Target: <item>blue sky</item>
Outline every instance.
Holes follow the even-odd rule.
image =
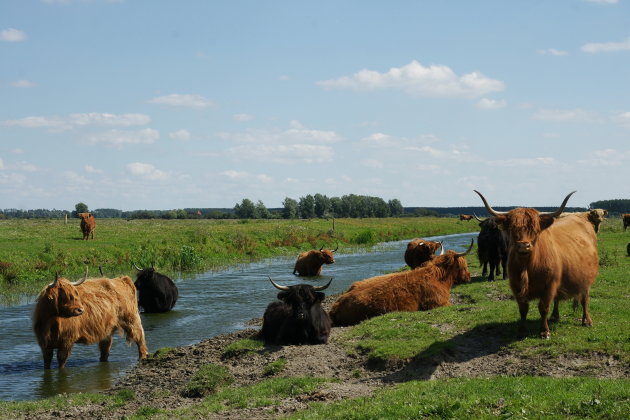
[[[598,200],[630,197],[630,0],[484,1],[294,1],[2,0],[0,8],[0,208],[42,208],[71,209],[80,201],[92,208],[143,209],[174,209],[190,207],[232,207],[244,198],[280,208],[284,199],[319,193],[332,197],[353,193],[400,200],[404,206],[459,206],[482,205],[473,188],[483,192],[492,205],[557,206],[569,191],[578,190],[568,205],[583,206]]]

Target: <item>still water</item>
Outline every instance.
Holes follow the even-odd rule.
[[[353,282],[399,269],[405,264],[403,256],[408,240],[379,244],[369,251],[347,254],[337,254],[335,264],[324,266],[321,277],[307,280],[300,279],[292,275],[295,258],[276,258],[223,270],[204,273],[193,278],[175,279],[179,292],[179,298],[173,311],[163,314],[141,314],[148,347],[151,354],[159,348],[190,345],[211,337],[245,328],[248,320],[262,316],[267,304],[274,300],[278,291],[269,282],[268,275],[278,283],[288,285],[306,282],[320,285],[334,278],[326,294],[342,293]],[[55,369],[57,360],[53,359],[53,369],[44,370],[41,354],[31,328],[31,315],[35,298],[30,298],[22,305],[0,307],[0,400],[26,400],[43,398],[62,393],[97,391],[109,388],[137,362],[137,349],[135,344],[128,347],[124,339],[116,334],[108,363],[98,363],[99,353],[97,345],[75,345],[64,370]],[[466,249],[477,233],[432,237],[427,239],[444,241],[444,248],[461,252]]]

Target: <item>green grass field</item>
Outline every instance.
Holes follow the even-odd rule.
[[[0,220],[0,297],[5,303],[13,301],[22,293],[36,294],[42,286],[53,281],[56,272],[73,279],[82,276],[87,265],[91,274],[97,275],[100,266],[106,276],[135,273],[131,265],[153,266],[168,275],[185,275],[281,255],[296,255],[300,252],[324,246],[334,248],[339,244],[339,253],[385,241],[417,237],[458,233],[477,230],[475,222],[463,222],[445,218],[389,218],[385,219],[342,219],[332,220],[146,220],[98,219],[94,240],[83,241],[78,219],[71,219],[66,226],[63,220]]]
[[[522,340],[515,340],[518,311],[506,281],[487,282],[479,276],[481,269],[474,253],[467,258],[474,281],[452,288],[458,304],[423,312],[391,313],[346,329],[334,342],[343,344],[349,352],[365,354],[376,364],[403,364],[449,353],[460,339],[488,336],[487,353],[496,353],[501,349],[531,362],[576,357],[609,359],[627,373],[630,366],[630,258],[625,253],[630,234],[623,231],[620,220],[605,221],[599,234],[600,272],[591,290],[591,310],[594,326],[586,329],[580,325],[581,312],[573,313],[570,302],[562,303],[560,323],[552,324],[551,340],[538,339],[539,316],[535,301],[530,306],[530,336]],[[583,366],[583,370],[564,374],[570,377],[532,376],[501,376],[428,380],[410,380],[379,391],[373,396],[330,403],[311,403],[308,409],[295,412],[291,419],[370,419],[479,418],[558,419],[563,418],[613,419],[630,418],[630,377],[603,379],[590,374],[592,367]],[[102,237],[86,244],[77,239],[80,235],[52,222],[31,222],[23,227],[33,233],[44,226],[66,238],[54,243],[54,249],[65,252],[71,262],[85,248],[99,251],[98,255],[110,258],[119,251],[124,257],[118,268],[142,255],[143,246],[161,255],[161,250],[193,246],[203,262],[199,266],[236,263],[266,256],[293,253],[300,249],[339,241],[342,247],[367,245],[366,236],[376,241],[472,231],[477,224],[447,219],[388,219],[384,220],[337,220],[335,232],[331,232],[331,222],[321,221],[304,222],[282,221],[257,223],[175,222],[135,222],[123,233],[126,222],[104,223]],[[246,387],[218,385],[216,393],[185,409],[166,409],[150,406],[139,408],[131,418],[201,418],[233,408],[279,405],[279,399],[309,393],[336,379],[328,378],[272,377]],[[135,398],[121,392],[112,396],[86,394],[63,396],[32,402],[0,403],[1,418],[27,417],[33,413],[79,405],[89,400],[113,409]],[[234,259],[214,260],[206,257],[217,239],[245,237],[255,244],[253,253],[227,253]],[[47,240],[41,238],[11,249],[3,245],[0,260],[5,261],[7,255],[19,255],[27,261],[30,251],[39,259]],[[136,239],[116,248],[116,239],[125,236]],[[255,351],[260,344],[250,340],[240,344]],[[203,244],[198,237],[212,237]],[[0,225],[2,235],[10,227]],[[80,274],[80,263],[76,263],[76,275]],[[9,222],[15,230],[19,223]],[[113,230],[108,238],[107,227]]]

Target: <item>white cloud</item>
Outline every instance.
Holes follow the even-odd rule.
[[[480,109],[487,110],[491,110],[498,109],[506,107],[507,103],[505,100],[497,100],[486,98],[482,98],[477,102],[476,107]]]
[[[92,135],[87,137],[87,141],[92,144],[101,143],[108,143],[120,147],[125,144],[153,144],[160,138],[159,131],[147,128],[139,131],[130,131],[112,130],[103,133]]]
[[[32,82],[28,80],[19,80],[17,81],[11,82],[10,85],[17,88],[31,88],[35,86],[35,83]]]
[[[254,145],[238,146],[228,150],[229,155],[238,160],[252,160],[286,164],[301,163],[319,163],[332,161],[334,153],[332,148],[328,146],[304,144],[284,145],[262,144],[264,145]]]
[[[498,80],[491,79],[478,72],[474,72],[460,76],[447,66],[441,65],[433,65],[426,67],[414,60],[407,65],[397,68],[390,68],[388,72],[380,73],[376,71],[364,69],[351,76],[346,76],[336,79],[317,82],[318,85],[326,89],[345,88],[359,90],[400,89],[410,95],[432,97],[462,97],[467,98],[480,96],[492,92],[505,90],[505,84]]]
[[[0,41],[11,42],[18,42],[26,40],[27,36],[25,32],[12,28],[8,28],[10,29],[5,29],[0,31]]]
[[[624,41],[620,42],[594,43],[588,43],[582,46],[581,50],[588,53],[615,52],[620,51],[626,51],[630,50],[630,37]]]
[[[361,161],[361,164],[366,167],[376,169],[382,169],[384,166],[383,162],[380,161],[375,159],[365,159]]]
[[[624,112],[616,115],[612,117],[612,120],[617,123],[625,127],[630,128],[630,112]]]
[[[500,167],[524,167],[543,166],[550,167],[561,164],[558,161],[551,157],[539,157],[537,158],[520,158],[508,159],[493,161],[488,161],[487,164],[491,166]]]
[[[601,118],[596,113],[580,109],[568,110],[563,110],[541,109],[534,114],[533,118],[538,120],[558,122],[572,122],[595,123],[601,122]]]
[[[125,126],[144,125],[148,124],[151,120],[149,116],[142,114],[123,114],[119,115],[106,113],[78,113],[63,117],[59,117],[55,116],[51,117],[33,116],[15,120],[5,120],[0,123],[1,126],[28,128],[48,128],[54,130],[67,130],[72,129],[78,126]]]
[[[84,168],[85,172],[93,174],[102,174],[103,172],[103,170],[97,169],[90,165],[84,165]]]
[[[191,134],[188,130],[182,129],[179,130],[175,132],[169,133],[169,137],[172,139],[182,141],[186,141],[190,140],[191,136]]]
[[[88,185],[94,184],[92,183],[94,182],[84,176],[76,173],[72,171],[65,171],[63,174],[64,178],[71,184]]]
[[[545,55],[562,56],[566,56],[570,54],[566,51],[560,50],[552,48],[548,48],[549,49],[538,50],[537,52],[540,54]]]
[[[149,103],[179,107],[183,107],[199,109],[207,107],[213,105],[213,102],[199,95],[185,94],[172,94],[170,95],[162,96],[151,99]]]
[[[246,172],[242,171],[231,170],[227,170],[221,173],[225,176],[233,179],[244,178],[250,175]]]
[[[233,120],[238,121],[249,121],[253,120],[253,116],[252,116],[248,114],[240,113],[242,114],[236,114],[232,116]]]
[[[162,180],[168,178],[167,173],[158,169],[154,165],[146,163],[136,162],[127,165],[127,169],[132,175],[143,178],[149,180]]]
[[[605,149],[592,152],[591,153],[588,159],[578,161],[578,163],[590,166],[618,167],[623,165],[625,166],[630,163],[630,151],[623,152],[613,149]]]
[[[273,182],[273,177],[270,176],[265,174],[260,174],[256,176],[256,178],[257,180],[262,183],[268,184]]]

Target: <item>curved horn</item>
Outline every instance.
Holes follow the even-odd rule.
[[[324,290],[329,287],[333,279],[332,276],[329,281],[326,285],[322,286],[314,286],[314,290],[316,291],[320,291]]]
[[[461,253],[457,253],[456,256],[458,257],[462,257],[468,255],[471,251],[473,247],[474,243],[474,239],[471,239],[471,243],[469,247],[465,252]]]
[[[564,210],[569,199],[576,191],[576,190],[567,195],[561,205],[559,209],[554,212],[541,213],[539,214],[547,215],[551,216],[555,218],[559,216]]]
[[[439,242],[441,251],[440,252],[439,256],[443,255],[445,251],[443,246],[443,242],[441,241]]]
[[[103,271],[101,266],[97,267],[99,268],[99,271],[100,275],[104,277]]]
[[[280,290],[287,291],[290,289],[288,288],[290,287],[286,286],[279,285],[272,280],[270,276],[269,279],[273,285],[275,287]]]
[[[507,214],[507,212],[500,212],[496,211],[490,206],[485,198],[479,191],[475,190],[474,190],[480,197],[482,200],[484,204],[486,209],[491,215],[496,216],[500,215]]]
[[[78,286],[82,284],[87,279],[88,275],[88,268],[86,265],[86,269],[84,277],[80,280],[71,284],[74,286]]]
[[[132,262],[132,265],[136,270],[141,271],[142,271],[142,268],[138,267],[135,263],[136,262]]]
[[[58,272],[55,272],[55,279],[53,283],[52,282],[50,286],[55,287],[57,284],[59,279],[59,275]]]
[[[324,246],[323,246],[319,249],[320,253],[324,248]]]
[[[339,243],[337,241],[337,247],[332,251],[333,253],[337,251],[339,247]]]
[[[481,219],[473,213],[474,218],[478,221],[481,222],[482,222],[486,219],[483,220]]]

